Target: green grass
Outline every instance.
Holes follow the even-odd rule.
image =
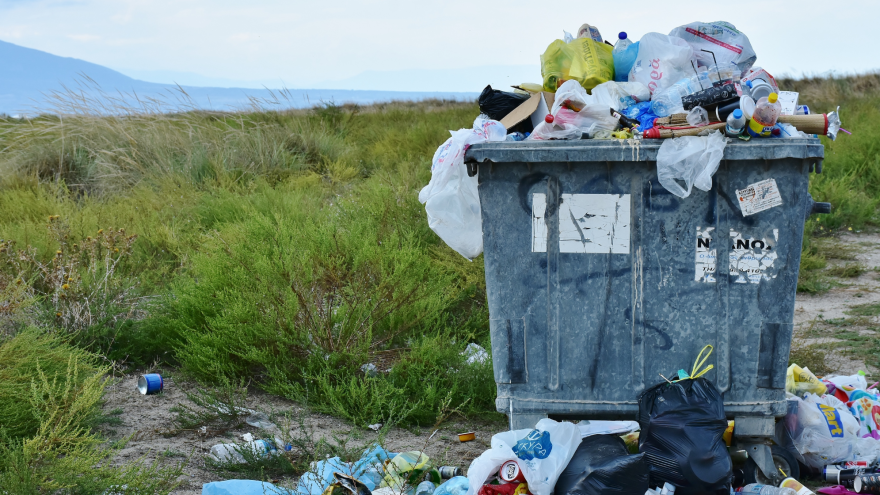
[[[430,179],[430,158],[451,130],[470,126],[478,111],[476,103],[430,102],[394,103],[366,107],[325,105],[306,111],[222,113],[192,112],[166,115],[138,113],[125,117],[103,117],[84,112],[76,116],[0,121],[0,293],[8,302],[0,312],[0,332],[9,337],[29,325],[64,332],[70,343],[124,367],[142,367],[159,360],[207,384],[248,383],[363,425],[393,418],[414,425],[432,424],[444,409],[471,416],[495,416],[491,362],[468,366],[461,353],[471,341],[490,348],[482,258],[470,263],[449,249],[430,231],[416,194]],[[854,132],[827,143],[823,174],[811,176],[810,190],[815,200],[832,202],[833,213],[808,220],[798,290],[819,293],[866,270],[832,243],[834,232],[876,226],[880,185],[880,77],[876,74],[829,80],[781,80],[782,88],[801,91],[801,102],[820,112],[840,105],[844,127]],[[363,373],[365,364],[375,364],[378,374]]]

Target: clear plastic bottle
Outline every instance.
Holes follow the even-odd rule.
[[[615,73],[614,80],[618,82],[624,82],[628,80],[628,75],[636,57],[632,50],[627,50],[633,43],[628,38],[626,32],[619,32],[618,39],[613,48],[612,53],[615,69]]]
[[[231,443],[214,445],[210,450],[211,455],[219,462],[224,462],[242,464],[247,462],[242,452],[247,452],[257,457],[264,457],[269,455],[276,450],[272,441],[260,439],[240,444]]]
[[[741,109],[736,109],[728,116],[725,131],[726,135],[730,137],[737,137],[744,131],[747,121]]]
[[[770,136],[773,129],[781,112],[781,104],[777,102],[777,93],[771,93],[768,97],[764,97],[758,100],[757,104],[748,127],[749,134],[754,137],[763,136]]]
[[[652,96],[651,103],[651,111],[659,117],[665,117],[676,113],[680,113],[684,112],[682,98],[695,92],[692,87],[693,82],[690,78],[685,78],[680,80],[665,90],[658,94]]]
[[[736,490],[736,493],[755,495],[796,495],[798,493],[790,488],[781,487],[777,487],[770,485],[754,484],[750,484]]]

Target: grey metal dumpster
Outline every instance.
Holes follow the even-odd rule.
[[[531,428],[541,416],[592,419],[636,418],[637,394],[681,369],[689,370],[703,346],[714,345],[708,377],[723,391],[727,416],[737,419],[736,436],[759,440],[773,435],[773,419],[786,414],[785,385],[804,223],[810,213],[830,210],[826,203],[815,203],[807,191],[810,171],[820,172],[825,150],[818,139],[730,141],[710,192],[696,190],[684,200],[666,191],[658,182],[655,160],[662,141],[597,140],[489,143],[470,146],[465,157],[471,173],[478,173],[483,225],[485,266],[498,411],[509,415],[511,428]],[[747,217],[741,212],[739,195],[761,210]],[[773,178],[781,205],[771,206],[774,192],[765,187]]]

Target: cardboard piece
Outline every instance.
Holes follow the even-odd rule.
[[[795,115],[798,105],[799,92],[781,91],[778,94],[778,101],[781,105],[781,115]]]
[[[530,118],[533,127],[537,127],[544,119],[552,107],[555,97],[555,93],[543,92],[538,93],[533,93],[530,98],[523,102],[500,121],[506,129],[510,129],[526,119]]]

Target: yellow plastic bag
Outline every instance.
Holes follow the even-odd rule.
[[[793,364],[788,367],[786,378],[786,391],[801,398],[806,392],[822,395],[827,393],[827,387],[807,368],[802,368],[795,364]]]
[[[402,491],[403,487],[408,484],[415,486],[418,480],[425,471],[429,471],[433,466],[429,457],[423,453],[418,451],[402,452],[394,457],[385,467],[386,474],[383,481],[380,485],[382,487],[390,487],[396,491]]]
[[[541,63],[544,91],[553,92],[564,82],[573,79],[578,81],[587,91],[591,91],[595,86],[614,79],[614,67],[612,53],[612,46],[602,43],[598,43],[588,38],[579,38],[567,43],[562,40],[556,40],[550,44],[541,58]]]

